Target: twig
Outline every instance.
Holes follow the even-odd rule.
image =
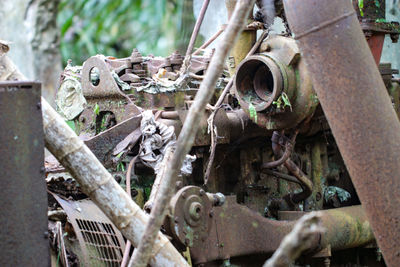
[[[63,266],[68,267],[69,265],[66,251],[65,246],[62,228],[62,225],[60,221],[57,221],[56,224],[56,228],[57,242],[58,252],[62,258],[61,261],[62,259]]]
[[[214,120],[219,108],[216,110],[214,110],[210,116],[207,121],[208,123],[208,130],[211,135],[211,139],[210,154],[205,174],[204,175],[204,185],[207,185],[209,176],[210,174],[212,165],[214,160],[216,148],[216,146],[218,142],[217,140],[218,136],[218,132],[217,128],[214,124]]]
[[[280,245],[271,258],[267,260],[263,267],[285,267],[289,266],[300,256],[302,252],[310,248],[312,242],[315,235],[324,232],[324,230],[321,225],[321,215],[317,212],[312,212],[305,215],[298,220],[293,229],[289,234],[285,236]]]
[[[191,106],[177,141],[177,147],[167,168],[161,184],[159,190],[156,201],[153,206],[148,224],[146,226],[145,233],[138,247],[131,258],[130,265],[145,267],[149,259],[155,243],[156,234],[159,230],[164,220],[167,211],[167,207],[173,194],[174,186],[178,173],[187,154],[191,148],[201,120],[204,115],[204,111],[205,107],[212,97],[215,87],[217,81],[222,72],[225,60],[232,45],[236,40],[243,27],[250,10],[253,6],[255,0],[240,0],[236,5],[234,13],[230,21],[223,39],[219,44],[207,70],[203,81],[192,105]]]
[[[221,27],[221,29],[217,32],[202,45],[194,52],[193,52],[191,56],[194,56],[201,52],[202,50],[206,48],[214,41],[219,37],[224,30],[225,29]]]
[[[126,191],[128,194],[130,198],[131,196],[131,182],[130,184],[131,172],[133,167],[137,159],[137,156],[135,156],[130,162],[127,169],[126,178]],[[131,247],[131,242],[128,240],[125,246],[125,250],[123,256],[122,262],[121,263],[121,267],[125,267],[127,264],[129,259],[129,255]]]
[[[191,55],[193,48],[203,20],[210,1],[211,0],[204,0],[199,16],[196,21],[196,23],[194,29],[192,33],[183,63],[181,69],[180,73],[187,73],[190,67]]]

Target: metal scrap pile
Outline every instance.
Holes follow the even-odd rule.
[[[306,256],[298,259],[297,264],[317,266],[323,261],[327,265],[365,262],[382,265],[381,261],[369,256],[379,250],[344,161],[339,151],[339,146],[314,88],[311,70],[299,48],[299,43],[287,32],[280,35],[270,35],[267,30],[257,37],[257,30],[264,29],[263,23],[253,21],[247,26],[234,45],[223,73],[218,79],[215,90],[205,110],[206,117],[199,116],[198,130],[185,160],[172,185],[174,196],[165,203],[167,214],[161,229],[179,252],[191,251],[185,254],[189,262],[199,266],[218,264],[258,264],[278,249],[281,240],[294,228],[294,221],[306,212],[318,211],[324,231],[313,232],[307,243]],[[135,48],[130,57],[120,59],[99,55],[89,58],[82,67],[69,64],[64,71],[56,102],[59,112],[85,144],[139,206],[149,213],[159,188],[170,154],[176,149],[176,142],[195,102],[194,98],[213,57],[213,53],[197,56],[193,53],[187,64],[177,52],[166,58],[143,56]],[[101,262],[117,267],[130,252],[129,244],[125,253],[125,240],[117,229],[80,190],[79,186],[59,164],[49,158],[46,163],[47,184],[49,192],[49,215],[52,240],[58,258],[66,265],[79,261],[89,265]],[[374,56],[378,64],[383,41],[377,47],[375,41],[387,33],[397,41],[399,28],[396,23],[389,31],[387,22],[367,20],[362,13],[374,8],[366,5],[356,11]],[[395,72],[387,62],[379,67],[393,106],[400,111],[400,85],[392,76]],[[356,14],[349,2],[348,10],[339,16],[340,20]],[[384,4],[377,9],[371,16],[383,16]],[[231,15],[235,1],[226,1]],[[281,1],[267,2],[278,6],[278,11],[283,9]],[[246,257],[253,254],[262,255],[259,259]],[[317,30],[313,27],[310,31],[304,30],[305,36]],[[278,14],[285,20],[282,11]]]

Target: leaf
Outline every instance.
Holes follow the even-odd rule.
[[[289,106],[291,111],[292,111],[292,106],[288,97],[286,93],[284,91],[281,96],[284,103],[284,107]]]
[[[97,115],[99,115],[100,111],[99,106],[96,102],[96,104],[94,108],[94,113]]]
[[[74,131],[76,130],[74,121],[72,120],[70,121],[66,121],[67,125]]]
[[[364,15],[363,11],[364,5],[364,0],[358,0],[358,5],[360,12],[361,17],[365,16]]]
[[[257,122],[257,112],[254,106],[250,103],[249,108],[250,118],[255,120],[254,121],[256,124]]]

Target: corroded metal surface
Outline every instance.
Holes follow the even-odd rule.
[[[140,122],[142,118],[142,114],[140,114],[126,120],[115,126],[85,141],[85,143],[102,163],[105,164],[112,156],[112,152],[118,143],[122,141],[125,137],[140,127]]]
[[[172,215],[168,221],[167,227],[169,227],[169,231],[176,240],[189,247],[196,247],[202,244],[201,240],[205,240],[208,236],[212,221],[209,216],[209,212],[212,206],[212,202],[211,202],[203,189],[195,186],[187,186],[177,192],[171,201],[171,213]]]
[[[116,82],[110,73],[111,69],[106,63],[104,56],[97,55],[92,57],[85,61],[82,72],[82,84],[83,92],[84,96],[96,97],[100,97],[111,96],[122,99],[126,98],[122,92],[121,92]],[[91,80],[91,72],[97,67],[99,77],[99,81],[96,83]]]
[[[203,263],[219,259],[255,254],[271,254],[277,249],[285,235],[289,233],[295,224],[295,221],[281,221],[271,220],[263,217],[257,213],[242,205],[236,203],[235,197],[228,196],[224,205],[220,207],[214,207],[208,211],[209,215],[212,220],[211,228],[207,239],[199,241],[201,243],[191,249],[193,263]],[[322,236],[316,235],[314,240],[308,252],[317,251],[330,245],[333,250],[363,246],[373,242],[374,238],[371,229],[361,206],[355,206],[351,207],[321,211],[322,224],[326,231]],[[303,213],[297,213],[291,218],[299,218]],[[177,227],[183,227],[182,223]]]
[[[326,230],[321,237],[318,247],[322,249],[330,247],[333,250],[340,250],[357,247],[369,244],[374,241],[374,236],[369,222],[362,207],[358,205],[359,206],[354,206],[335,209],[331,209],[321,212],[321,217],[322,225]],[[294,211],[279,211],[279,218],[281,220],[294,221],[300,218],[306,212]]]
[[[46,187],[44,177],[44,148],[42,119],[40,102],[41,91],[40,83],[26,82],[1,82],[0,87],[0,123],[1,127],[0,134],[0,183],[2,194],[0,201],[0,266],[46,266],[50,265],[49,245],[47,229],[47,204]]]
[[[400,125],[362,31],[355,12],[350,1],[311,0],[297,1],[285,0],[284,4],[289,23],[298,41],[303,55],[308,63],[314,86],[343,158],[372,227],[386,262],[387,266],[397,266],[400,261],[399,245],[400,233],[400,200],[399,196],[400,188]],[[357,43],[357,49],[353,48]]]
[[[313,90],[308,69],[304,61],[301,57],[297,45],[293,39],[281,36],[275,36],[267,39],[261,44],[260,49],[261,53],[250,56],[243,60],[237,68],[236,75],[234,78],[235,86],[235,95],[238,99],[242,108],[254,122],[260,126],[269,130],[275,130],[295,127],[306,118],[312,114],[319,103],[317,98]]]

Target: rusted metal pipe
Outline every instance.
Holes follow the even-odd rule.
[[[294,145],[295,138],[297,135],[296,133],[292,138],[292,140],[286,142],[285,146],[285,150],[282,156],[276,160],[271,162],[264,163],[261,168],[264,169],[268,169],[277,167],[285,163],[286,161],[291,155]],[[280,146],[277,140],[273,141],[272,142],[273,151],[280,151]],[[279,139],[280,136],[277,131],[274,131],[272,139],[274,140],[275,139]]]
[[[362,246],[374,241],[374,236],[369,222],[361,205],[357,206],[346,207],[335,209],[330,209],[322,212],[321,218],[322,224],[326,231],[321,238],[320,248],[324,248],[330,245],[333,250],[340,250]]]
[[[207,240],[200,246],[191,247],[191,258],[194,265],[231,257],[245,256],[257,254],[271,254],[278,248],[282,240],[293,228],[298,218],[305,214],[304,212],[284,212],[286,217],[279,221],[266,218],[246,207],[236,203],[236,196],[226,196],[226,200],[225,204],[219,207],[213,207],[212,225]],[[372,231],[362,207],[356,206],[318,211],[321,216],[322,224],[325,229],[324,234],[315,234],[315,238],[309,249],[314,252],[330,245],[333,250],[338,250],[366,246],[374,241],[374,237]],[[215,244],[224,244],[223,248],[217,247]],[[268,243],[264,240],[268,236]]]
[[[287,157],[283,164],[289,171],[301,184],[303,191],[293,194],[289,196],[290,201],[294,203],[298,203],[304,200],[309,197],[312,193],[313,189],[313,183],[293,161],[288,157]],[[278,158],[283,159],[286,152],[289,148],[287,147],[284,153],[280,144],[279,143],[279,138],[282,136],[275,130],[272,139],[272,148],[274,153]],[[298,132],[297,130],[294,135],[289,142],[294,143],[295,138]],[[263,167],[266,165],[264,163]]]
[[[399,243],[400,233],[400,125],[379,72],[359,24],[357,17],[350,1],[312,0],[284,0],[285,12],[292,31],[295,35],[303,55],[307,63],[316,93],[321,104],[352,180],[374,232],[379,246],[383,253],[385,261],[388,266],[397,266],[400,261],[400,247]]]

